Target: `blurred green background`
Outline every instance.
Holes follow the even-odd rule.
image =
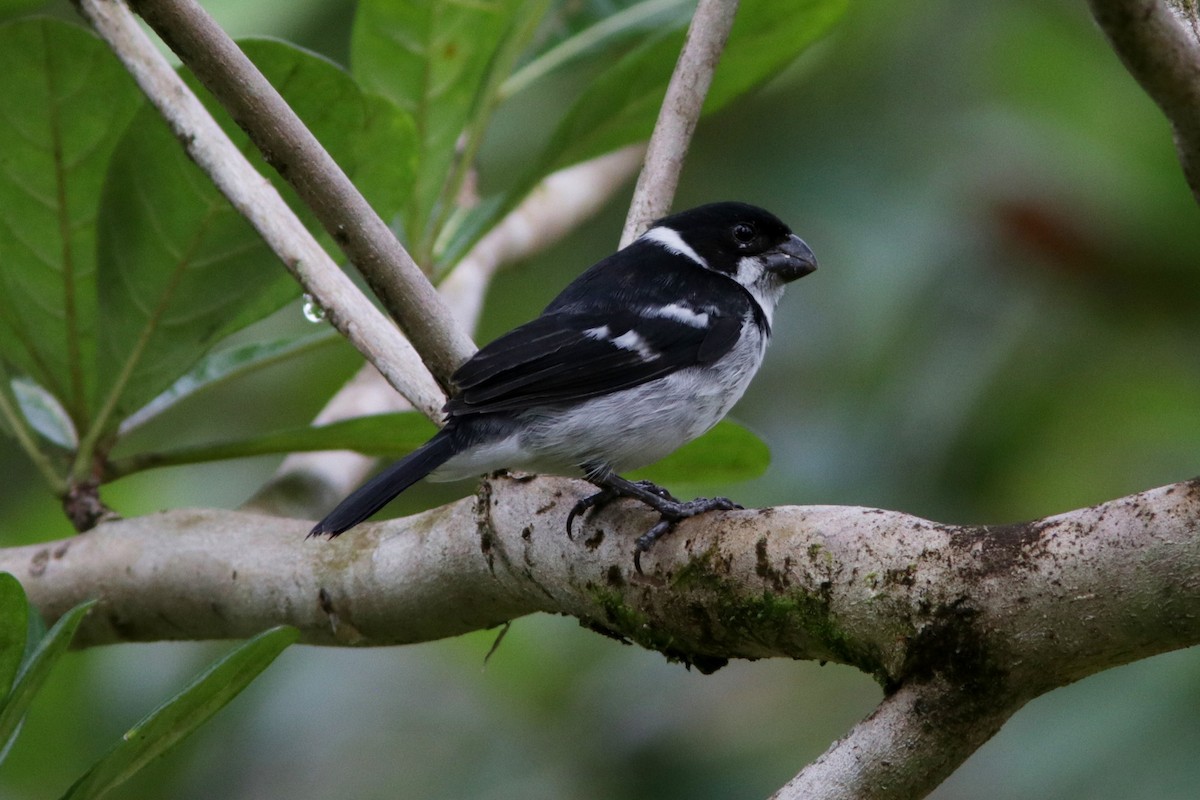
[[[1180,174],[1166,122],[1121,67],[1079,0],[967,4],[950,0],[878,0],[854,5],[832,35],[763,91],[735,103],[700,127],[675,206],[728,198],[752,201],[774,210],[814,247],[822,270],[793,287],[776,317],[776,339],[758,379],[733,414],[772,445],[773,466],[760,481],[720,488],[746,505],[834,503],[888,507],[950,522],[1011,522],[1087,505],[1200,473],[1200,214]],[[782,662],[735,663],[708,678],[587,632],[569,617],[521,618],[485,666],[494,633],[405,648],[355,652],[293,647],[209,726],[112,795],[121,798],[762,798],[770,794],[872,708],[881,695],[870,679],[846,667]],[[1194,798],[1200,776],[1200,653],[1193,648],[1103,673],[1033,702],[933,795],[937,798]],[[229,644],[166,644],[110,647],[70,655],[36,703],[0,776],[0,798],[56,798],[124,729],[180,686]],[[183,403],[138,434],[179,443],[308,420],[355,367],[345,348],[332,346],[303,364],[289,364]],[[498,279],[478,338],[485,340],[534,314],[571,277],[615,246],[628,196],[625,192],[583,232]],[[278,460],[260,459],[147,473],[112,485],[105,498],[127,516],[181,505],[235,507],[272,472]],[[318,0],[244,3],[206,2],[233,35],[275,34],[344,61],[353,4]],[[70,527],[11,441],[0,439],[0,544],[71,535]],[[522,99],[498,118],[482,156],[480,181],[503,181],[528,152],[529,122],[562,107],[572,86]],[[272,323],[282,328],[304,325],[297,305]],[[445,493],[412,494],[409,509],[446,499]]]

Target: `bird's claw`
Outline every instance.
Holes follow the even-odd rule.
[[[569,539],[573,539],[573,524],[576,517],[585,513],[594,508],[598,509],[604,507],[618,496],[615,492],[609,489],[603,489],[598,492],[581,499],[575,504],[569,513],[566,522],[566,531]]]
[[[637,573],[643,573],[640,561],[641,554],[648,551],[656,541],[671,531],[679,521],[711,511],[740,510],[742,506],[725,497],[699,498],[684,502],[680,501],[665,489],[647,480],[632,482],[611,474],[601,481],[595,481],[600,491],[578,500],[567,515],[566,530],[569,538],[573,538],[573,525],[576,518],[593,510],[599,510],[620,497],[627,497],[635,499],[659,513],[659,521],[635,541],[634,563]]]
[[[661,517],[657,523],[635,541],[634,564],[639,575],[643,573],[640,561],[641,554],[648,551],[658,539],[670,532],[680,520],[712,511],[742,510],[742,506],[725,497],[698,498],[682,503],[676,501],[677,509],[659,509]]]

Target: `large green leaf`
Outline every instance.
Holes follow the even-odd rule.
[[[721,485],[752,479],[764,473],[770,462],[770,450],[758,436],[746,428],[729,420],[723,420],[707,433],[658,462],[632,474],[634,479],[648,479],[666,486],[685,484]]]
[[[297,293],[253,228],[222,198],[188,158],[154,112],[145,112],[135,121],[114,157],[100,212],[99,263],[99,300],[103,319],[98,366],[107,405],[104,428],[113,429],[120,420],[165,389],[226,334],[292,297]]]
[[[113,478],[150,468],[251,456],[308,451],[337,450],[353,450],[372,456],[393,457],[402,455],[420,446],[437,430],[424,415],[412,412],[364,416],[317,427],[300,427],[262,434],[245,439],[188,446],[166,451],[141,453],[112,461],[108,475]]]
[[[615,64],[588,87],[566,115],[541,158],[543,173],[573,164],[649,137],[683,42],[685,25],[672,30],[664,30]],[[704,105],[704,114],[718,110],[735,97],[774,76],[825,33],[844,10],[847,0],[793,0],[785,4],[773,0],[743,0]]]
[[[37,642],[23,662],[11,690],[0,706],[0,742],[6,746],[12,739],[31,702],[58,660],[64,654],[80,623],[96,601],[87,601],[71,609]]]
[[[0,74],[4,75],[4,89],[0,94],[0,278],[0,357],[58,397],[77,424],[85,423],[95,381],[93,370],[96,330],[96,213],[104,173],[116,142],[142,100],[134,84],[104,44],[80,28],[59,21],[38,18],[0,26]]]
[[[103,757],[68,790],[62,800],[82,800],[101,797],[188,736],[243,690],[290,645],[299,638],[299,630],[282,625],[269,630],[245,642],[212,666],[183,691],[156,709],[127,731],[120,742]]]
[[[387,97],[413,116],[419,132],[417,180],[405,213],[405,232],[419,262],[422,258],[421,245],[435,235],[428,225],[454,173],[458,140],[488,93],[500,84],[490,75],[506,37],[520,35],[526,28],[519,23],[531,17],[528,8],[542,5],[540,0],[476,0],[470,3],[439,0],[409,3],[392,0],[360,0],[351,39],[351,69],[363,87]]]
[[[120,432],[124,434],[151,419],[182,400],[202,390],[213,387],[286,359],[312,352],[316,348],[345,342],[332,327],[325,326],[318,331],[291,337],[230,347],[207,354],[188,371],[163,392],[123,421]]]
[[[657,31],[678,28],[687,24],[695,7],[693,0],[642,0],[628,3],[613,14],[610,4],[604,4],[605,14],[600,14],[597,6],[566,3],[560,5],[547,19],[540,32],[532,58],[505,81],[501,89],[501,96],[505,99],[530,87],[546,76],[563,71],[568,66],[598,58],[612,60],[624,54],[629,45]]]
[[[103,320],[98,369],[105,378],[105,430],[112,430],[123,419],[169,387],[222,338],[273,311],[297,294],[297,288],[250,225],[232,208],[188,158],[152,108],[138,115],[115,153],[103,196],[99,245],[100,305]],[[411,149],[413,129],[401,110],[375,99],[367,100],[347,74],[332,63],[280,42],[251,40],[242,46],[349,174],[371,171],[369,186],[376,187],[384,216],[396,212],[386,204],[401,198],[413,175],[402,154]],[[251,149],[246,136],[221,112],[230,136],[247,152]],[[394,160],[364,149],[364,140],[375,150],[399,154]],[[272,170],[264,167],[287,196],[292,196]],[[301,217],[315,229],[312,215],[302,210]]]
[[[334,62],[286,43],[270,39],[244,39],[238,44],[281,94],[382,218],[388,219],[400,212],[412,191],[417,169],[417,130],[412,115],[384,97],[362,90],[353,77]],[[287,182],[262,160],[239,128],[203,91],[199,92],[229,134],[299,213],[311,230],[321,230],[314,216],[296,197]],[[327,249],[336,254],[336,248],[327,240]]]
[[[405,412],[360,417],[323,426],[287,429],[238,440],[188,446],[166,451],[142,453],[116,460],[110,466],[109,477],[115,478],[151,468],[251,456],[296,452],[346,449],[377,457],[397,457],[412,451],[429,439],[436,429],[422,414]],[[682,482],[715,485],[747,480],[761,475],[770,463],[769,449],[755,434],[739,424],[725,419],[703,436],[655,464],[636,472],[635,476],[669,484]]]

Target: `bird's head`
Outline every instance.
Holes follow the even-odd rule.
[[[769,317],[786,284],[813,272],[818,266],[812,250],[777,217],[764,209],[741,202],[720,202],[700,206],[665,217],[655,222],[643,237],[686,257],[705,268],[728,276],[748,290]]]

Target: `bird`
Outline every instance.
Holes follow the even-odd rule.
[[[772,330],[773,314],[787,284],[815,271],[818,262],[809,246],[775,215],[751,204],[729,201],[706,204],[657,219],[638,239],[579,274],[537,317],[483,346],[451,375],[452,391],[444,408],[445,424],[428,442],[379,473],[339,503],[308,535],[333,538],[363,522],[420,479],[455,480],[507,468],[584,478],[600,490],[579,500],[567,515],[567,535],[579,514],[596,513],[617,498],[634,498],[659,513],[659,521],[635,541],[635,561],[680,520],[710,511],[742,508],[723,496],[681,501],[654,483],[624,479],[618,474],[652,464],[712,428],[738,401],[762,363]]]

